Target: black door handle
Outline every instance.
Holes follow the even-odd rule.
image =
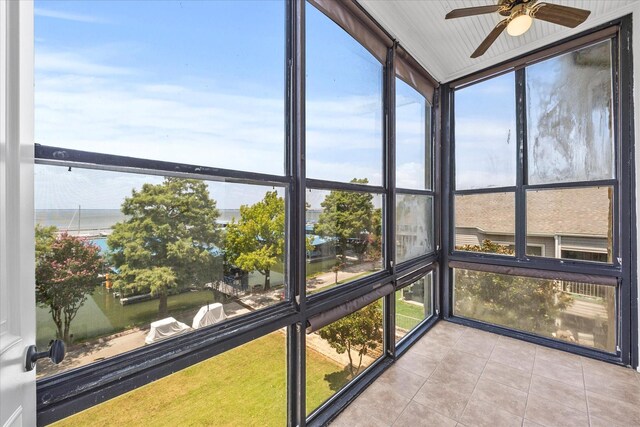
[[[64,342],[61,340],[54,340],[50,342],[50,345],[48,351],[38,352],[37,346],[32,345],[27,348],[25,366],[26,371],[30,371],[33,370],[36,364],[37,360],[47,357],[55,364],[59,364],[64,359],[66,351]]]

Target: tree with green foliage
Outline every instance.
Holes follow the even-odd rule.
[[[470,270],[456,269],[455,274],[455,304],[457,313],[468,317],[508,326],[512,328],[548,335],[555,330],[555,322],[561,312],[569,306],[573,300],[569,294],[559,291],[556,281],[474,271]],[[465,245],[457,246],[456,250],[494,253],[506,255],[513,255],[513,250],[504,245],[500,245],[490,240],[484,240],[481,245]]]
[[[132,195],[124,200],[121,210],[127,219],[114,225],[107,241],[111,249],[110,261],[117,270],[114,287],[125,293],[148,292],[159,298],[159,316],[165,316],[168,311],[168,295],[193,285],[202,286],[215,280],[218,265],[215,253],[220,244],[221,236],[216,221],[219,215],[215,200],[210,198],[207,184],[201,180],[166,177],[161,184],[144,184],[140,191],[132,190]]]
[[[285,206],[284,199],[278,196],[277,191],[270,191],[265,194],[264,199],[250,206],[244,204],[240,208],[240,217],[238,221],[233,220],[228,225],[226,231],[226,250],[225,255],[228,262],[246,271],[257,271],[264,276],[264,290],[270,290],[270,273],[273,266],[282,261],[285,243]]]
[[[356,253],[359,259],[363,258],[369,243],[369,237],[374,231],[374,212],[373,197],[371,193],[334,190],[327,195],[321,204],[322,211],[315,226],[315,233],[322,236],[336,239],[336,251],[342,263],[346,263],[346,252],[349,247]],[[368,179],[354,179],[350,182],[360,184],[368,184]]]
[[[318,332],[321,338],[325,339],[331,347],[335,349],[338,354],[347,354],[349,359],[349,371],[354,378],[361,368],[363,356],[382,345],[383,334],[382,336],[383,325],[381,302],[375,302],[322,328]],[[352,351],[356,351],[359,357],[357,368],[354,364]]]
[[[35,229],[36,247],[36,267],[35,272],[36,300],[39,305],[49,309],[57,331],[58,338],[63,339],[67,344],[71,344],[71,338],[70,329],[71,323],[88,297],[100,283],[99,275],[103,268],[103,262],[98,246],[80,238],[63,233],[58,234],[56,227],[42,227],[38,224]]]

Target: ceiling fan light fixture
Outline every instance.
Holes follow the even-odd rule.
[[[530,28],[532,24],[533,18],[526,12],[521,14],[510,20],[506,28],[507,33],[511,36],[519,36],[527,32]]]

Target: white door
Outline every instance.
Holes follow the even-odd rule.
[[[26,372],[24,367],[26,347],[35,343],[34,235],[33,198],[33,5],[31,0],[0,0],[0,426],[32,426],[36,424],[35,371]]]

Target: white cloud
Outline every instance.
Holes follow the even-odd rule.
[[[88,61],[83,57],[77,54],[68,52],[64,53],[60,52],[48,52],[43,49],[39,49],[35,59],[35,67],[37,73],[50,72],[65,73],[69,75],[105,76],[124,75],[131,74],[131,70],[121,67],[100,64]]]
[[[92,23],[102,23],[106,22],[103,19],[93,16],[81,14],[58,11],[49,9],[45,9],[36,7],[34,10],[34,14],[37,16],[64,20],[77,22]]]

